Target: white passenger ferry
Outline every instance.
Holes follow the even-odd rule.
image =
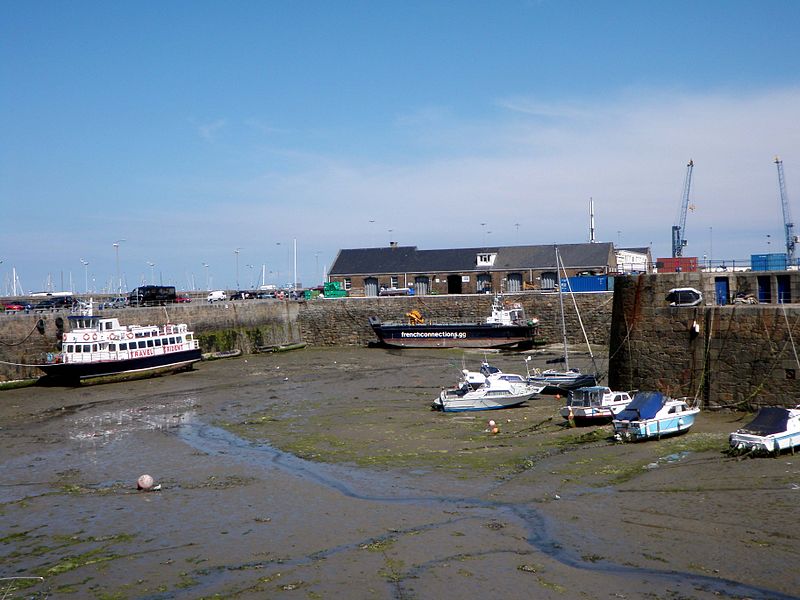
[[[186,324],[167,324],[163,326],[120,325],[118,318],[107,318],[91,315],[91,309],[88,315],[69,316],[70,330],[63,335],[61,352],[48,354],[46,363],[38,366],[50,378],[76,383],[86,379],[113,375],[154,371],[177,371],[191,368],[193,364],[202,359],[199,344]]]

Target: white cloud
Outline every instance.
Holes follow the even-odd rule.
[[[200,124],[198,127],[198,133],[204,140],[213,141],[218,133],[227,126],[227,119],[219,119],[209,123]]]
[[[209,261],[219,286],[232,281],[234,247],[242,247],[240,265],[268,263],[267,269],[287,273],[292,263],[286,249],[296,237],[301,278],[309,282],[340,248],[384,245],[391,241],[428,248],[586,241],[588,237],[588,199],[595,198],[597,239],[632,246],[654,245],[654,256],[669,256],[671,228],[678,212],[687,160],[695,160],[691,202],[697,207],[686,219],[687,255],[713,254],[715,259],[743,259],[754,253],[782,251],[783,227],[773,155],[782,155],[793,213],[800,218],[800,89],[790,88],[754,93],[720,92],[700,94],[671,90],[629,90],[614,100],[563,103],[565,108],[522,98],[498,103],[510,109],[479,119],[463,119],[444,109],[418,111],[415,118],[396,119],[394,133],[350,130],[342,148],[354,148],[378,135],[393,157],[327,153],[304,143],[300,132],[294,145],[265,148],[227,141],[248,164],[248,177],[223,170],[224,178],[198,172],[174,187],[186,191],[151,211],[115,205],[115,236],[132,240],[121,256],[124,270],[143,269],[144,260],[153,260],[177,277],[187,270],[201,274],[200,262]],[[87,255],[98,268],[113,269],[113,255],[107,244],[91,255],[89,248],[77,248],[69,268],[79,272],[78,254]],[[197,128],[209,140],[229,123],[224,118]],[[65,230],[53,229],[47,238],[67,244]],[[146,225],[158,221],[172,224],[165,239],[165,228]]]
[[[670,231],[678,212],[687,160],[695,162],[691,199],[696,208],[687,218],[688,252],[702,257],[713,243],[715,257],[743,258],[763,251],[766,233],[781,237],[782,222],[773,155],[783,154],[789,193],[795,180],[800,195],[800,90],[792,88],[755,94],[628,91],[619,99],[598,104],[570,104],[566,110],[529,103],[536,115],[527,121],[520,110],[491,122],[465,122],[460,125],[470,132],[471,145],[457,133],[459,125],[450,114],[437,132],[435,118],[426,119],[427,135],[451,140],[449,151],[441,150],[438,157],[389,163],[349,160],[345,157],[322,158],[288,177],[273,172],[253,183],[251,191],[266,201],[247,207],[255,222],[269,223],[283,231],[292,230],[339,247],[386,244],[390,228],[401,243],[432,247],[480,245],[484,240],[482,221],[492,233],[487,242],[498,244],[566,242],[582,241],[588,238],[588,198],[594,197],[599,238],[636,246],[653,243],[656,255],[669,253]],[[537,117],[544,112],[559,117],[544,121]],[[514,223],[521,223],[519,237]]]

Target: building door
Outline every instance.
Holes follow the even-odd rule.
[[[761,275],[757,277],[758,293],[758,297],[759,303],[771,303],[771,277],[768,275]]]
[[[378,279],[373,277],[367,277],[364,281],[365,296],[369,297],[372,296],[378,296],[379,290]]]
[[[791,303],[791,292],[790,277],[787,275],[776,275],[777,283],[778,303]]]
[[[425,276],[416,276],[414,285],[415,291],[415,295],[427,295],[429,292],[430,282],[429,277]]]
[[[715,287],[716,305],[727,305],[729,297],[729,281],[727,277],[715,277]]]
[[[477,285],[476,289],[477,293],[492,293],[492,278],[490,274],[485,273],[477,275]]]
[[[462,294],[462,279],[461,275],[448,275],[447,280],[448,294]]]
[[[506,286],[507,292],[514,293],[522,291],[522,286],[523,278],[520,273],[510,273],[507,277],[507,284]]]
[[[555,272],[543,272],[541,275],[541,288],[544,290],[549,290],[556,289],[557,275]]]

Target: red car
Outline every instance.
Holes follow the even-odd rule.
[[[192,302],[192,298],[185,296],[178,296],[174,299],[176,303],[188,303]]]

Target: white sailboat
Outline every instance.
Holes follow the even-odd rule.
[[[583,374],[579,369],[570,368],[562,285],[558,283],[564,353],[563,358],[564,370],[547,369],[543,371],[537,370],[529,375],[529,381],[535,384],[545,386],[542,393],[549,394],[560,394],[573,389],[597,385],[597,374]],[[572,299],[581,329],[584,336],[595,373],[597,369],[592,350],[569,281],[569,280],[557,246],[555,250],[557,271],[563,272],[567,287]]]

